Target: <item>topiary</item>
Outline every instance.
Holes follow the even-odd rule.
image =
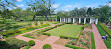
[[[36,43],[32,40],[31,40],[26,43],[30,46],[34,46],[35,44]]]
[[[43,49],[52,49],[51,45],[47,44],[46,43],[43,47]]]

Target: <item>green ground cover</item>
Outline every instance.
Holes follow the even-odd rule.
[[[45,32],[46,33],[50,33],[50,34],[55,36],[59,36],[63,35],[64,36],[75,37],[76,38],[78,34],[83,26],[84,25],[77,25],[67,24],[65,25],[64,25],[58,28]]]
[[[104,41],[108,49],[111,49],[111,38],[109,36],[106,41],[105,39]],[[96,25],[99,32],[101,36],[105,36],[103,35],[108,34],[98,25]]]
[[[91,39],[92,49],[96,49],[95,44],[94,35],[92,31],[91,35]]]

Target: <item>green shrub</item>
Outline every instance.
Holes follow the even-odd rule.
[[[86,49],[84,48],[78,47],[71,45],[66,44],[65,47],[67,47],[75,49]]]
[[[35,26],[38,26],[38,24],[39,23],[35,22]]]
[[[28,49],[32,46],[27,46],[22,49]]]
[[[40,22],[41,26],[43,23],[44,22]]]
[[[24,46],[27,46],[27,42],[25,41],[20,40],[15,38],[13,38],[9,37],[11,38],[6,38],[6,41],[9,46],[6,47],[11,48],[20,48]]]
[[[61,35],[60,38],[69,39],[77,39],[78,41],[78,38],[70,37]]]
[[[28,34],[22,35],[22,36],[35,39],[36,38],[32,36],[34,35],[30,33]]]
[[[41,28],[45,26],[49,26],[49,24],[45,24],[37,26],[30,27],[30,26],[23,28],[16,29],[5,31],[1,33],[0,34],[4,36],[10,35],[24,31],[32,29],[36,29],[37,27],[37,29]]]
[[[106,32],[109,36],[110,38],[111,36],[111,30],[105,25],[99,22],[99,24]]]
[[[44,35],[50,36],[52,34],[48,33],[41,33]]]
[[[26,43],[30,46],[34,46],[35,45],[35,41],[31,40]]]
[[[47,44],[46,43],[43,47],[43,49],[52,49],[51,45]]]

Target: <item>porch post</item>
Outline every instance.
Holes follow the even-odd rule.
[[[81,18],[79,18],[79,25],[81,22]]]
[[[90,25],[92,21],[92,18],[90,18]]]
[[[65,23],[65,19],[64,17],[64,21]]]
[[[98,24],[98,18],[96,18],[96,24]]]
[[[86,22],[86,18],[84,18],[84,25]]]
[[[75,23],[75,18],[73,18],[73,23]]]
[[[60,24],[61,22],[61,17],[60,19]]]

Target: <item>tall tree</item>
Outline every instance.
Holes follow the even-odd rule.
[[[92,8],[90,6],[87,11],[87,13],[89,16],[93,14]]]

